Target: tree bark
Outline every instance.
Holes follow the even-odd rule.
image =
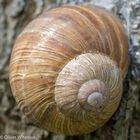
[[[4,138],[9,140],[13,138],[17,139],[20,138],[24,139],[47,140],[75,140],[73,139],[80,140],[136,140],[140,140],[140,75],[140,2],[137,0],[128,0],[130,1],[122,0],[64,0],[0,0],[0,139]],[[92,5],[96,4],[104,7],[111,11],[119,17],[123,23],[129,37],[129,42],[130,46],[129,49],[130,59],[130,63],[129,70],[124,82],[124,90],[122,99],[119,107],[116,112],[110,120],[101,128],[96,131],[86,135],[76,136],[71,136],[59,135],[51,133],[45,130],[39,128],[33,125],[23,114],[20,110],[15,101],[12,95],[10,88],[8,75],[9,71],[9,64],[10,56],[15,39],[17,36],[30,21],[39,15],[45,10],[56,7],[66,4],[73,4]]]

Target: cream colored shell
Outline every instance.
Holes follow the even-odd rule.
[[[17,38],[12,53],[10,65],[10,82],[13,94],[17,102],[21,109],[30,120],[37,125],[52,132],[59,133],[63,133],[67,135],[72,135],[83,134],[91,132],[102,126],[114,113],[119,105],[122,94],[122,85],[128,66],[128,41],[121,24],[114,16],[102,8],[96,7],[91,8],[82,6],[69,6],[54,9],[43,13],[43,14],[31,22]]]

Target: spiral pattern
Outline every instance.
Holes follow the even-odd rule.
[[[112,111],[107,105],[111,106],[113,99],[117,108],[117,102],[119,102],[121,96],[122,88],[122,80],[120,76],[120,72],[118,68],[116,67],[115,63],[106,56],[99,54],[93,54],[88,53],[80,55],[74,59],[71,60],[62,70],[59,74],[56,81],[55,86],[55,99],[57,106],[63,114],[68,117],[73,118],[73,120],[81,121],[82,120],[94,120],[94,114],[98,115],[99,111],[101,113],[105,109],[107,114],[111,115]],[[92,102],[92,105],[89,104],[89,102]]]
[[[122,89],[122,81],[126,74],[128,66],[128,44],[127,37],[124,32],[123,28],[118,20],[111,14],[102,8],[96,7],[91,8],[82,6],[69,6],[54,9],[43,13],[43,14],[29,24],[18,37],[15,43],[12,53],[10,65],[10,82],[13,94],[17,102],[21,109],[30,120],[37,125],[50,131],[58,133],[63,133],[69,135],[74,135],[88,133],[95,130],[101,126],[110,118],[117,108],[121,99]]]

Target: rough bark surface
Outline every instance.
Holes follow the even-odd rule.
[[[0,0],[0,139],[22,139],[49,140],[94,140],[140,140],[140,1],[138,0]],[[114,13],[118,15],[125,27],[129,37],[130,49],[129,48],[130,56],[130,64],[128,73],[126,78],[124,82],[124,91],[120,106],[117,111],[109,121],[103,127],[92,133],[87,135],[77,136],[67,136],[54,134],[38,128],[31,123],[23,114],[19,109],[11,93],[8,76],[10,54],[16,37],[29,22],[43,12],[44,10],[60,6],[67,4],[75,4],[94,5],[94,4],[102,6],[108,9]]]

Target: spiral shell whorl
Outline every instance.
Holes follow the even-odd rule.
[[[87,110],[92,110],[97,111],[97,110],[99,111],[104,105],[107,95],[108,94],[109,96],[109,91],[107,87],[107,85],[105,85],[101,80],[93,79],[95,80],[90,80],[84,83],[80,88],[78,94],[78,99],[81,106]]]
[[[96,108],[98,108],[102,106],[103,102],[103,95],[99,92],[94,92],[90,94],[87,99],[88,104]]]
[[[59,74],[56,81],[55,86],[55,100],[58,107],[62,113],[66,115],[66,116],[78,121],[87,119],[88,121],[90,115],[99,112],[101,112],[105,109],[106,111],[106,105],[107,103],[109,107],[110,102],[108,101],[114,98],[118,101],[119,100],[120,100],[122,88],[122,81],[120,73],[120,71],[117,67],[115,63],[106,56],[101,54],[94,54],[86,53],[88,54],[83,54],[70,61],[62,70]],[[110,114],[113,111],[109,110],[108,110]]]
[[[74,135],[88,133],[95,130],[100,127],[113,115],[119,104],[122,93],[122,81],[125,76],[128,65],[128,46],[127,37],[124,32],[122,26],[114,16],[101,8],[95,7],[91,8],[82,6],[70,6],[68,7],[64,7],[58,8],[45,12],[26,27],[16,40],[12,53],[10,65],[10,83],[12,90],[12,92],[19,106],[26,116],[34,123],[41,127],[53,132]]]

